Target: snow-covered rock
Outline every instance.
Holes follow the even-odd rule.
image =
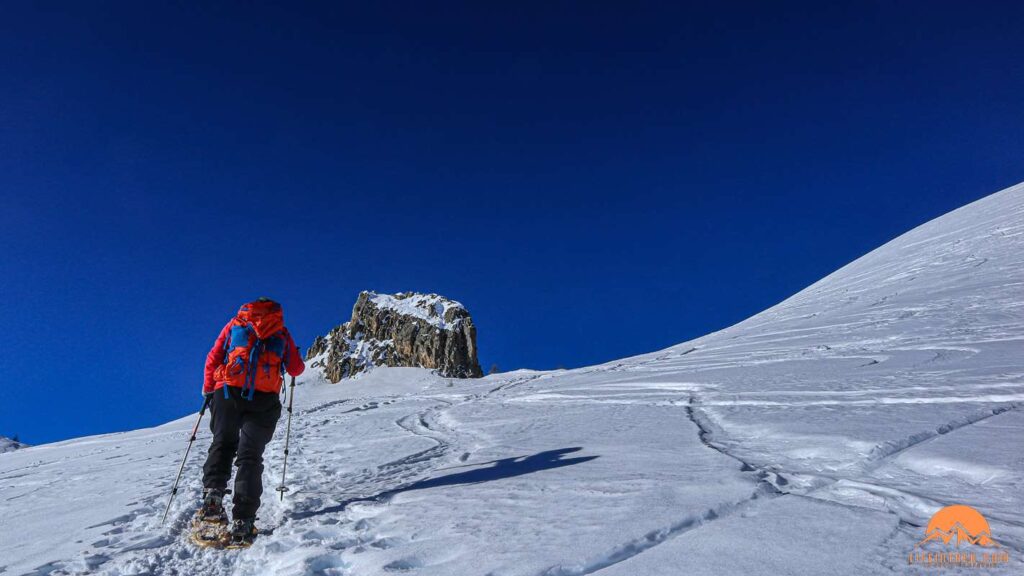
[[[25,447],[25,444],[13,439],[4,436],[0,436],[0,453],[9,452]]]
[[[1015,186],[938,218],[888,243],[770,309],[732,327],[658,352],[579,369],[549,372],[516,371],[474,379],[447,379],[423,368],[378,368],[340,387],[325,383],[315,370],[303,375],[295,400],[286,495],[282,501],[269,489],[259,515],[265,533],[251,549],[224,553],[193,548],[184,532],[201,494],[200,469],[210,435],[202,428],[165,527],[158,522],[196,415],[157,427],[38,446],[0,456],[0,574],[31,574],[311,576],[326,575],[679,576],[962,574],[1024,574],[1024,258],[1024,186]],[[972,506],[982,514],[1007,563],[979,570],[922,570],[907,564],[911,553],[943,544],[925,541],[932,514],[951,503]],[[283,435],[279,433],[266,451],[265,486],[277,486],[282,468]]]
[[[469,313],[462,304],[439,295],[409,292],[390,295],[364,291],[358,296],[349,321],[337,327],[325,336],[316,338],[307,352],[307,358],[314,368],[320,368],[327,379],[334,383],[374,366],[419,367],[437,370],[440,375],[452,377],[481,377],[482,373],[477,359],[476,330]]]

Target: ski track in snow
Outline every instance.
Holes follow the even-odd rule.
[[[821,476],[816,478],[811,490],[800,489],[792,490],[787,487],[790,483],[785,472],[770,466],[758,466],[732,453],[724,447],[712,441],[713,426],[697,409],[700,405],[692,394],[682,405],[690,422],[696,427],[699,438],[706,447],[738,461],[743,471],[756,475],[757,487],[746,499],[724,503],[697,515],[687,515],[671,525],[659,528],[616,547],[600,557],[582,566],[569,567],[559,566],[551,567],[538,576],[585,576],[629,559],[684,533],[701,527],[706,524],[744,510],[767,498],[783,496],[808,497],[810,492],[821,490],[848,479],[836,476]],[[1017,408],[1018,404],[994,408],[950,422],[932,430],[924,431],[900,440],[887,442],[877,447],[860,467],[865,472],[880,465],[884,461],[929,440]],[[890,512],[897,516],[901,528],[922,526],[914,520],[902,517],[891,507]],[[884,489],[875,493],[907,496],[898,490]],[[861,484],[863,489],[872,490],[869,484]],[[805,478],[811,476],[802,471],[799,475]],[[951,504],[931,502],[938,506]]]

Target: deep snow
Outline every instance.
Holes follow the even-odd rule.
[[[0,574],[215,574],[645,575],[946,573],[908,567],[907,559],[932,513],[947,504],[969,504],[986,515],[994,537],[1010,555],[1010,565],[983,573],[1020,573],[1024,553],[1024,413],[1024,186],[1017,186],[945,215],[892,241],[779,304],[735,326],[659,352],[571,371],[505,373],[476,380],[448,380],[419,369],[379,369],[333,386],[310,374],[298,386],[287,497],[277,501],[283,433],[268,447],[262,526],[274,530],[247,551],[218,552],[191,548],[182,532],[198,500],[200,465],[210,438],[204,427],[166,527],[159,526],[160,514],[195,414],[156,428],[37,446],[0,455]]]

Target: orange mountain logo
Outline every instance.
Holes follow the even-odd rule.
[[[926,529],[926,537],[916,544],[919,547],[929,542],[938,540],[947,545],[952,542],[958,547],[963,544],[986,546],[1000,546],[992,539],[989,526],[985,518],[975,509],[965,505],[952,505],[940,509],[931,519]]]
[[[915,546],[915,550],[908,556],[908,563],[929,566],[968,567],[991,567],[1001,565],[1009,561],[1009,556],[993,538],[988,522],[976,509],[965,505],[951,505],[941,509],[932,516],[926,528],[924,537]]]

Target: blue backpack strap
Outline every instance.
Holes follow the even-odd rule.
[[[287,340],[285,337],[285,332],[282,330],[264,340],[263,352],[266,353],[268,352],[277,355],[281,362],[279,367],[283,374],[283,370],[286,354]],[[263,363],[264,372],[269,375],[270,367],[270,363]]]
[[[225,340],[223,348],[224,350],[223,364],[226,365],[228,364],[230,350],[236,341],[235,332],[238,326],[233,326],[229,329],[228,336]],[[228,385],[226,383],[222,386],[225,399],[229,399]]]
[[[251,347],[248,362],[246,377],[242,389],[242,396],[250,401],[253,399],[255,390],[255,381],[258,370],[258,361],[264,347],[264,340],[257,338]],[[250,323],[246,328],[251,334],[256,334]]]
[[[248,400],[252,400],[255,387],[255,376],[257,371],[254,367],[254,362],[258,357],[258,353],[259,341],[256,342],[250,350],[248,368],[242,390],[242,396]]]

